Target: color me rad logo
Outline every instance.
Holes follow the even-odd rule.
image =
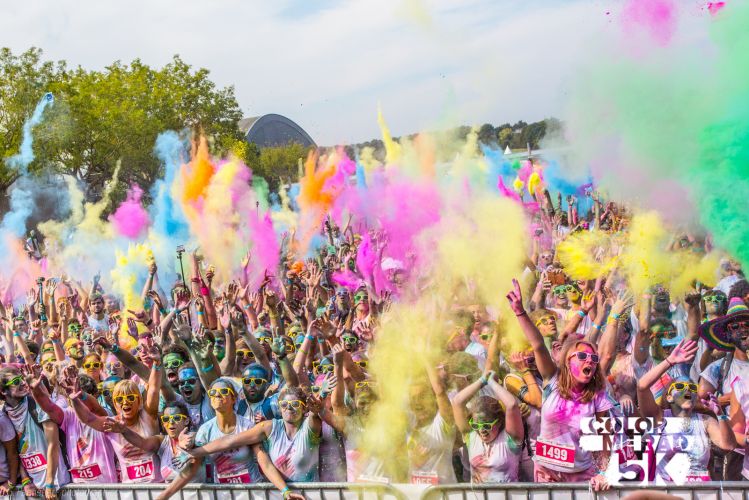
[[[581,418],[581,430],[580,449],[592,452],[604,452],[611,457],[605,475],[611,485],[653,485],[684,484],[711,480],[708,471],[700,469],[699,462],[707,450],[703,450],[702,440],[696,438],[694,428],[701,428],[701,424],[697,419],[681,418],[665,418],[659,427],[652,418],[628,418],[624,417],[602,418]]]

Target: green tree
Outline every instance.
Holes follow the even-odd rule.
[[[267,147],[260,150],[256,157],[247,163],[252,170],[254,175],[263,177],[267,181],[271,191],[277,191],[281,182],[290,182],[294,181],[298,178],[299,170],[299,161],[306,159],[310,149],[300,144],[292,142],[284,146]]]
[[[478,138],[480,142],[486,145],[490,145],[495,144],[496,131],[493,125],[486,123],[479,128],[478,134]]]
[[[216,88],[205,69],[194,69],[176,56],[162,69],[154,69],[136,59],[128,65],[116,62],[101,71],[89,71],[79,67],[69,72],[64,62],[55,63],[41,62],[41,50],[33,49],[17,57],[4,48],[0,55],[0,86],[4,96],[15,96],[22,91],[23,98],[17,98],[12,107],[0,106],[9,117],[0,117],[0,128],[9,134],[2,145],[5,157],[16,152],[23,123],[46,90],[55,93],[55,105],[47,109],[44,120],[34,131],[34,149],[36,158],[30,167],[31,172],[47,169],[72,176],[82,181],[88,190],[88,197],[97,199],[120,161],[121,195],[129,184],[135,183],[147,190],[162,173],[162,167],[153,152],[156,137],[163,131],[188,129],[194,133],[209,136],[213,154],[223,155],[244,139],[237,125],[241,112],[232,87]],[[0,174],[0,188],[7,188],[18,175],[3,164]]]
[[[502,128],[499,132],[498,137],[498,142],[500,147],[505,148],[511,143],[514,132],[510,126]]]

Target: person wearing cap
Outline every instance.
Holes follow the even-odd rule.
[[[728,411],[732,416],[743,409],[736,406],[741,404],[742,396],[735,397],[733,393],[737,386],[734,382],[740,381],[738,385],[742,389],[749,377],[749,359],[746,352],[749,347],[749,309],[741,298],[735,297],[730,300],[727,314],[702,324],[699,330],[700,336],[715,350],[728,352],[725,358],[714,361],[700,375],[699,395],[704,396],[710,393],[719,393],[718,401],[722,406],[729,405]],[[747,470],[746,460],[741,449],[737,450],[725,456],[723,477],[715,479],[739,480],[742,466]]]

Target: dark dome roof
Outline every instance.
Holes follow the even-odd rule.
[[[301,127],[291,120],[283,116],[276,114],[267,114],[262,116],[243,119],[239,122],[240,130],[244,131],[246,140],[255,144],[260,147],[268,147],[285,145],[291,142],[295,142],[301,144],[306,147],[316,147],[315,143],[312,139]]]

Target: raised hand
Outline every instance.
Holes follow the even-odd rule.
[[[73,365],[68,365],[63,371],[62,376],[59,381],[59,384],[62,389],[73,398],[79,397],[81,393],[77,367]]]
[[[127,320],[128,334],[132,337],[136,339],[137,339],[139,335],[136,320],[132,318],[128,318]]]
[[[189,342],[192,335],[192,331],[189,325],[187,320],[180,315],[176,315],[173,320],[173,329],[176,335],[184,342]]]
[[[182,312],[187,309],[190,305],[190,295],[189,291],[183,288],[179,288],[176,292],[175,297],[175,307],[177,310],[177,312]]]
[[[627,309],[632,306],[634,302],[633,295],[629,290],[625,289],[620,291],[618,295],[616,300],[612,306],[611,311],[612,314],[621,314]]]
[[[27,293],[26,295],[27,299],[27,304],[29,308],[33,308],[37,303],[38,297],[38,291],[36,287],[32,287]]]
[[[148,314],[143,310],[133,311],[135,310],[128,309],[128,312],[134,317],[136,321],[142,323],[146,324],[150,321]]]
[[[696,341],[685,339],[678,344],[667,358],[667,360],[672,366],[680,363],[691,363],[694,359],[696,355],[698,346]]]
[[[328,372],[325,376],[320,386],[319,397],[323,399],[329,395],[337,385],[338,381],[335,372]]]
[[[107,417],[103,423],[103,428],[105,432],[112,433],[123,433],[128,427],[121,421],[115,418],[111,417]]]
[[[161,297],[155,290],[148,290],[147,295],[151,300],[155,307],[156,306],[158,310],[162,311],[165,310]]]
[[[178,447],[184,450],[188,450],[194,448],[195,442],[195,432],[189,432],[186,426],[181,432],[178,437]]]
[[[271,345],[271,349],[274,354],[278,357],[282,358],[285,354],[285,347],[282,337],[274,337]]]
[[[182,470],[186,466],[191,463],[195,462],[195,457],[187,451],[186,452],[183,448],[180,453],[174,456],[173,455],[172,463],[173,467],[178,470]]]
[[[158,269],[155,260],[152,260],[149,265],[149,275],[153,277],[157,272]]]
[[[27,383],[31,389],[36,389],[42,382],[43,377],[41,365],[37,364],[26,364],[22,366],[22,370],[25,379]]]
[[[162,356],[161,351],[155,343],[151,342],[146,348],[146,354],[151,361],[156,364],[160,364],[162,360]]]
[[[529,367],[527,363],[524,355],[520,352],[515,352],[510,355],[507,359],[508,364],[517,372],[525,372],[529,370]]]
[[[333,358],[334,364],[338,365],[343,363],[345,352],[346,352],[343,343],[339,343],[332,346],[331,353]]]
[[[515,279],[513,279],[513,290],[508,293],[506,297],[508,301],[513,312],[518,316],[525,314],[524,307],[522,301],[522,294],[519,282]]]

